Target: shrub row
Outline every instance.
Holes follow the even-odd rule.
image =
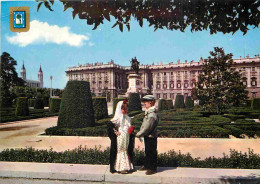
[[[102,150],[96,147],[92,149],[80,146],[78,148],[71,150],[67,150],[62,152],[58,152],[51,150],[40,150],[32,148],[14,149],[6,149],[0,152],[0,161],[25,162],[33,162],[56,163],[61,163],[84,164],[97,164],[108,165],[109,161],[110,153],[109,148]],[[248,152],[243,153],[235,150],[230,150],[230,155],[223,154],[223,157],[218,158],[212,157],[207,157],[206,159],[194,158],[188,153],[184,154],[180,152],[182,151],[177,152],[173,150],[166,153],[162,153],[158,154],[158,159],[157,163],[159,167],[185,167],[208,168],[224,168],[247,169],[260,169],[260,155],[249,149]],[[135,149],[134,154],[134,165],[139,166],[144,165],[145,155],[144,150]]]
[[[106,126],[87,127],[85,128],[64,128],[56,126],[55,127],[51,127],[46,129],[45,132],[46,135],[69,136],[103,136],[101,137],[107,136],[107,130]]]
[[[17,100],[16,110],[15,115],[18,116],[28,116],[29,114],[29,110],[28,106],[27,99],[26,97],[19,97]]]
[[[55,113],[59,112],[60,108],[61,100],[61,98],[50,98],[49,106],[49,110],[50,112]]]
[[[36,98],[35,101],[34,105],[34,109],[44,109],[44,99],[42,98]]]
[[[173,101],[172,100],[160,99],[159,98],[158,105],[158,110],[159,112],[165,110],[170,110],[174,108],[173,105]]]
[[[255,98],[252,100],[251,107],[252,109],[256,110],[260,110],[260,98]]]
[[[39,118],[48,117],[56,116],[59,114],[57,113],[40,113],[38,114],[31,114],[28,116],[7,116],[1,117],[0,122],[1,123],[10,122],[17,121],[26,120]]]

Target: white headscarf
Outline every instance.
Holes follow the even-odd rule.
[[[122,123],[122,119],[123,121],[124,116],[121,109],[123,102],[124,101],[119,101],[117,104],[115,113],[113,118],[111,119],[112,123],[118,124],[121,125]],[[131,126],[130,119],[128,115],[125,115],[125,119],[126,121],[125,123],[129,126]]]
[[[119,123],[123,116],[121,109],[123,102],[124,101],[120,101],[117,103],[116,110],[114,116],[111,120],[113,123]]]

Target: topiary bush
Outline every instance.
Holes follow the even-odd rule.
[[[159,112],[164,110],[168,110],[169,109],[168,100],[163,99],[159,99],[158,104],[158,110]]]
[[[108,111],[106,97],[92,97],[93,102],[93,106],[95,114],[95,119],[98,120],[103,119],[108,117]]]
[[[59,112],[60,108],[61,100],[61,98],[50,98],[49,103],[50,107],[49,105],[49,111],[53,113]]]
[[[182,95],[176,95],[175,104],[174,103],[174,108],[184,108],[185,107],[184,102],[184,96]]]
[[[44,109],[44,102],[43,98],[36,98],[35,100],[34,109]]]
[[[27,99],[26,97],[18,97],[17,100],[17,102],[15,114],[17,116],[27,116],[29,115],[29,111]]]
[[[173,101],[171,100],[166,100],[167,106],[169,111],[170,110],[174,108],[173,105]]]
[[[193,108],[194,106],[194,102],[192,98],[190,97],[192,96],[187,96],[185,102],[185,108]]]
[[[260,98],[254,98],[251,103],[251,108],[255,110],[259,110],[258,109],[260,110]]]
[[[134,111],[142,111],[142,109],[140,97],[138,93],[131,93],[129,97],[129,105],[128,110],[129,112]]]
[[[113,98],[113,115],[115,113],[116,107],[118,102],[121,101],[125,100],[127,98]]]
[[[29,107],[34,107],[35,103],[35,99],[29,99]]]
[[[93,107],[92,99],[89,82],[85,81],[68,81],[68,82],[64,91],[62,101],[61,99],[60,113],[59,111],[58,124],[56,124],[60,127],[75,128],[82,128],[90,126],[95,126],[94,110]]]

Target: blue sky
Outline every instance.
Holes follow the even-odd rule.
[[[64,12],[62,3],[56,0],[53,7],[54,12],[50,12],[43,5],[37,13],[37,2],[33,1],[13,1],[9,2],[1,1],[1,52],[8,52],[17,61],[17,65],[16,69],[20,77],[20,70],[24,60],[28,79],[36,80],[40,64],[42,67],[44,78],[44,87],[50,87],[50,75],[53,75],[53,88],[64,88],[66,84],[66,76],[65,71],[67,67],[71,67],[80,64],[99,62],[106,63],[112,59],[118,64],[129,67],[131,58],[136,57],[143,64],[149,64],[161,62],[166,63],[172,62],[176,63],[179,58],[182,62],[191,60],[198,61],[201,56],[205,58],[209,56],[209,51],[212,51],[214,46],[223,47],[226,53],[233,53],[235,58],[246,55],[254,56],[256,54],[260,54],[260,45],[259,47],[260,33],[259,28],[253,29],[252,26],[245,36],[239,31],[233,35],[220,33],[214,35],[210,35],[209,31],[195,32],[193,33],[188,29],[183,33],[179,31],[159,30],[155,32],[145,21],[142,29],[132,18],[131,23],[131,30],[129,33],[126,29],[123,33],[119,31],[118,27],[111,28],[116,21],[106,22],[95,30],[92,30],[93,27],[86,24],[86,20],[80,20],[77,16],[73,21],[71,8]],[[29,6],[31,27],[30,31],[25,34],[19,33],[14,33],[9,30],[9,7],[16,7],[18,6]]]

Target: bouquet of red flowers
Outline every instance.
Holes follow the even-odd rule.
[[[132,134],[132,133],[134,130],[134,126],[130,126],[128,130],[128,133],[131,134]]]

